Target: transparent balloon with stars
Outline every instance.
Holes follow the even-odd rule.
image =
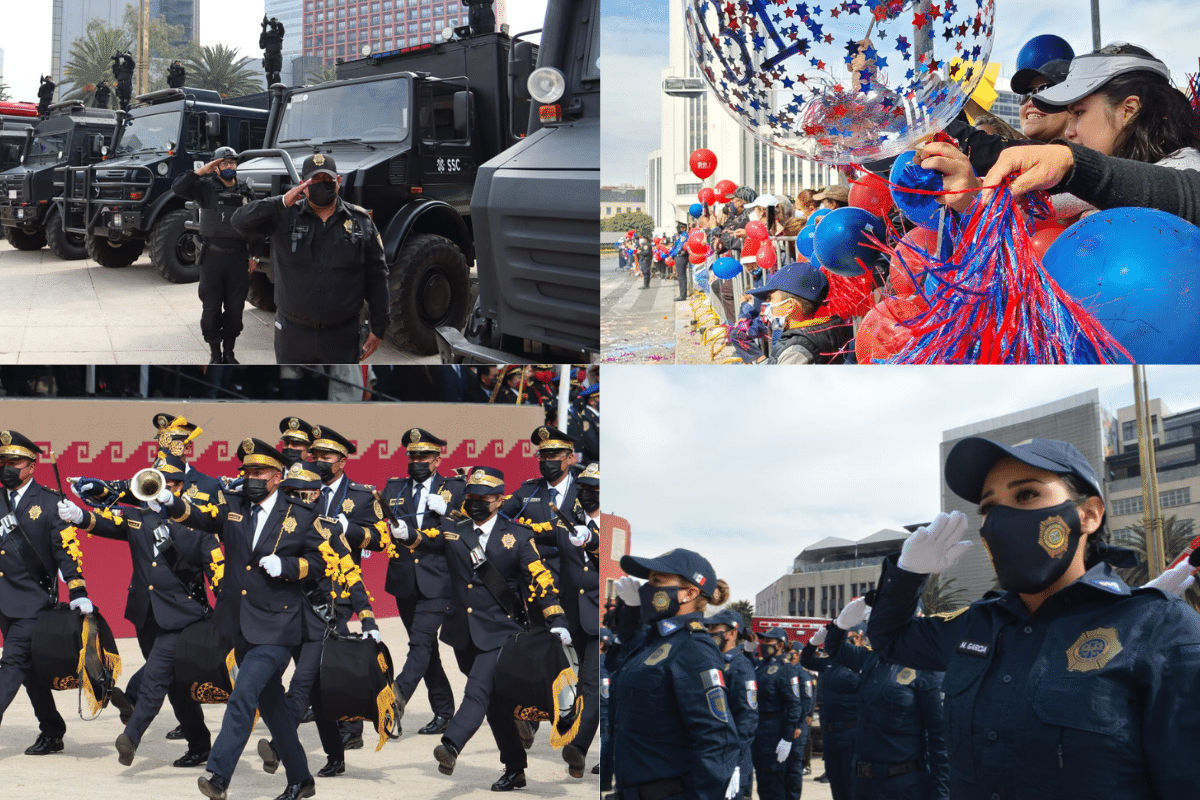
[[[841,0],[833,2],[778,0],[683,0],[689,47],[702,73],[722,104],[752,135],[804,158],[831,164],[865,163],[894,156],[944,128],[956,116],[983,77],[992,46],[995,0]]]

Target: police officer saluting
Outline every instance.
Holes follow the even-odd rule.
[[[284,195],[255,201],[235,212],[232,225],[245,236],[271,236],[277,314],[274,350],[278,364],[324,364],[357,363],[376,351],[388,326],[387,268],[381,238],[367,211],[338,198],[340,179],[333,155],[316,152],[303,162],[302,182]],[[370,334],[359,348],[359,318],[364,299],[369,307]]]
[[[214,159],[200,168],[181,175],[174,183],[172,189],[175,194],[198,203],[200,247],[198,257],[200,275],[198,291],[202,303],[201,332],[211,351],[210,364],[239,364],[234,355],[234,344],[243,327],[242,315],[249,284],[249,253],[247,241],[231,225],[232,214],[252,199],[252,193],[246,184],[237,179],[238,154],[232,147],[220,147],[214,153]]]

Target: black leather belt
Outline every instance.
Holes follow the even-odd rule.
[[[920,762],[909,762],[898,764],[875,764],[859,762],[856,765],[856,776],[867,779],[896,777],[918,771],[921,767]]]
[[[682,794],[687,790],[682,778],[671,778],[648,783],[622,790],[622,800],[661,800]]]
[[[848,730],[856,727],[857,723],[857,718],[842,722],[831,722],[823,724],[823,729],[830,732],[836,732],[844,730]]]
[[[204,246],[208,249],[218,253],[227,254],[234,254],[247,251],[248,246],[244,244],[239,247],[228,247],[217,244],[213,242],[205,242]]]
[[[290,323],[294,325],[312,330],[327,330],[341,328],[348,326],[357,321],[357,317],[352,317],[336,323],[310,323],[297,320],[279,311],[281,316]]]
[[[763,712],[759,714],[759,720],[768,720],[773,719],[779,716],[777,713],[771,712]]]

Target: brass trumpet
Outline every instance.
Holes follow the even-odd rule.
[[[137,499],[144,502],[152,499],[162,491],[166,483],[164,475],[159,470],[152,468],[146,468],[136,472],[130,482],[130,491]]]

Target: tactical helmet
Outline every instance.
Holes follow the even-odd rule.
[[[229,159],[236,160],[240,157],[235,149],[226,145],[215,150],[213,154],[213,160],[218,160]]]

